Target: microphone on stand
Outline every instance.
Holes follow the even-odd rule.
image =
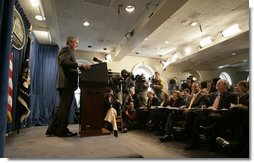
[[[94,56],[93,61],[100,63],[103,63],[103,61],[99,60],[99,59],[95,57]]]

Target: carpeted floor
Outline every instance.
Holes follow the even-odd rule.
[[[20,134],[13,133],[6,137],[5,153],[5,157],[11,159],[59,159],[63,158],[78,159],[94,159],[117,158],[137,158],[160,159],[172,159],[207,158],[212,158],[217,159],[225,157],[217,152],[211,152],[206,149],[202,149],[190,151],[185,151],[184,149],[185,143],[176,141],[162,143],[157,139],[160,138],[150,131],[138,130],[129,131],[128,133],[119,133],[119,137],[117,139],[112,135],[101,136],[85,137],[78,137],[80,136],[66,138],[52,137],[45,136],[46,126],[38,126],[36,127],[26,128],[20,130]],[[72,131],[78,132],[78,125],[69,125],[69,129]]]

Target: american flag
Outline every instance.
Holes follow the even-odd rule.
[[[8,123],[11,123],[12,121],[12,100],[13,86],[12,77],[13,65],[12,63],[13,59],[13,55],[11,51],[10,56],[9,71],[9,77],[8,92],[8,106],[7,117]]]

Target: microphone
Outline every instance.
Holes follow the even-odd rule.
[[[100,63],[103,63],[103,61],[99,60],[99,59],[95,57],[94,56],[93,61]]]

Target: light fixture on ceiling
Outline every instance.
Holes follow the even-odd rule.
[[[43,17],[40,15],[36,15],[35,18],[40,21],[45,20],[45,17]]]
[[[34,7],[39,7],[40,5],[40,0],[30,0],[31,5]]]
[[[136,8],[132,5],[127,5],[125,9],[126,11],[130,13],[134,11],[135,9]]]
[[[194,27],[198,25],[198,23],[199,22],[195,21],[191,23],[190,26]]]
[[[202,48],[207,45],[211,44],[213,41],[212,42],[212,37],[210,36],[208,37],[207,37],[200,41],[200,47]]]
[[[164,71],[165,71],[167,66],[170,64],[169,60],[161,60],[160,63]]]
[[[235,34],[240,32],[241,30],[238,24],[234,24],[236,25],[233,25],[221,32],[224,38],[225,37],[229,37],[235,35]]]
[[[106,62],[112,61],[112,57],[111,54],[105,54],[105,57],[104,55]]]
[[[191,48],[188,47],[184,49],[185,55],[186,56],[190,55],[191,53]]]
[[[39,15],[36,15],[35,18],[40,21],[46,20],[46,18],[45,18],[43,9],[41,5],[41,1],[39,0],[30,0],[32,6],[39,9]]]
[[[89,27],[90,23],[86,21],[82,24],[87,27],[88,25]]]

